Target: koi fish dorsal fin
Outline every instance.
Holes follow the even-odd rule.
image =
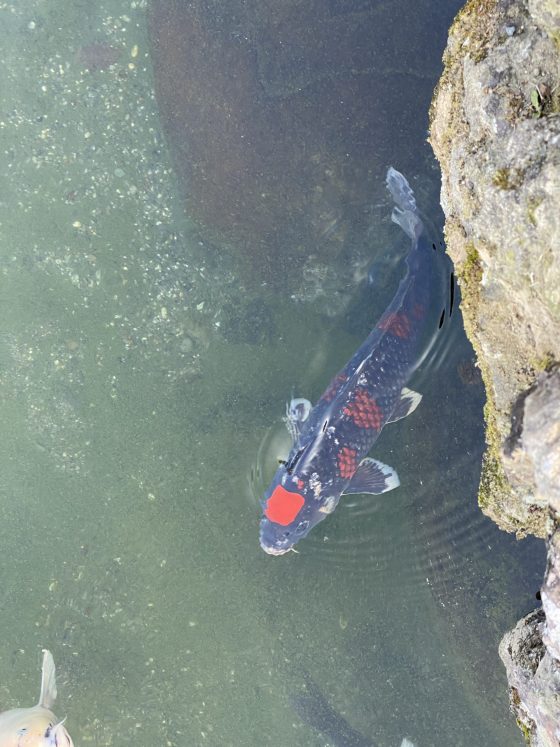
[[[352,479],[343,492],[344,495],[351,494],[361,494],[368,493],[376,495],[387,492],[399,486],[400,482],[396,471],[391,467],[375,459],[366,457],[360,463]]]
[[[405,387],[401,391],[401,397],[396,406],[387,423],[392,423],[408,416],[417,408],[422,398],[421,394]]]
[[[56,673],[54,661],[52,654],[44,648],[43,653],[41,688],[38,705],[50,710],[54,704],[57,696],[56,679]]]

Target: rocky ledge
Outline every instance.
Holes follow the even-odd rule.
[[[543,608],[523,619],[502,641],[500,652],[507,669],[513,710],[530,744],[546,746],[560,744],[560,92],[560,5],[557,0],[469,0],[452,26],[444,59],[445,69],[433,100],[430,139],[442,170],[442,204],[445,212],[447,245],[460,280],[465,327],[476,351],[487,392],[486,416],[487,442],[479,493],[480,508],[502,528],[523,537],[530,532],[548,541],[548,563],[542,591]]]

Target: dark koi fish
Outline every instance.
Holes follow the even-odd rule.
[[[364,737],[352,727],[341,714],[337,713],[307,673],[305,673],[306,690],[304,694],[299,694],[290,699],[292,707],[304,722],[328,738],[331,743],[337,747],[375,747],[374,743]]]
[[[344,368],[336,375],[314,407],[306,399],[293,399],[287,407],[286,422],[293,439],[293,445],[287,460],[281,464],[261,502],[264,514],[260,526],[260,545],[270,555],[281,555],[290,550],[336,507],[342,494],[380,494],[400,486],[398,476],[392,468],[367,456],[385,425],[408,416],[419,404],[421,395],[405,387],[422,356],[425,331],[433,325],[433,298],[435,279],[434,245],[429,241],[418,213],[413,192],[404,176],[391,167],[387,173],[386,183],[396,205],[391,217],[413,241],[407,259],[407,271],[391,303],[367,338]],[[445,309],[438,321],[443,324]]]
[[[291,706],[304,722],[321,734],[325,736],[334,747],[376,747],[376,744],[355,730],[342,715],[335,710],[307,672],[303,672],[306,691],[290,698]],[[399,747],[416,747],[408,738],[404,738]]]

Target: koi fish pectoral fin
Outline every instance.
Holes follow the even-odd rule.
[[[401,396],[391,416],[387,421],[387,423],[392,423],[408,416],[418,407],[422,398],[421,394],[405,387],[401,391]]]
[[[296,443],[300,437],[302,426],[307,420],[313,406],[309,400],[302,398],[293,398],[286,406],[286,414],[284,420],[293,443]]]
[[[367,493],[376,495],[384,493],[398,487],[400,483],[397,473],[393,468],[377,460],[367,457],[361,461],[350,483],[343,492],[344,495],[351,494],[362,494]]]

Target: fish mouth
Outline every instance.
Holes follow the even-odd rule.
[[[263,518],[260,525],[259,540],[260,545],[263,551],[270,555],[277,556],[285,554],[292,550],[294,546],[293,537],[281,527]]]
[[[275,556],[279,556],[287,553],[293,548],[290,546],[285,548],[272,546],[261,543],[261,547],[267,554]]]

